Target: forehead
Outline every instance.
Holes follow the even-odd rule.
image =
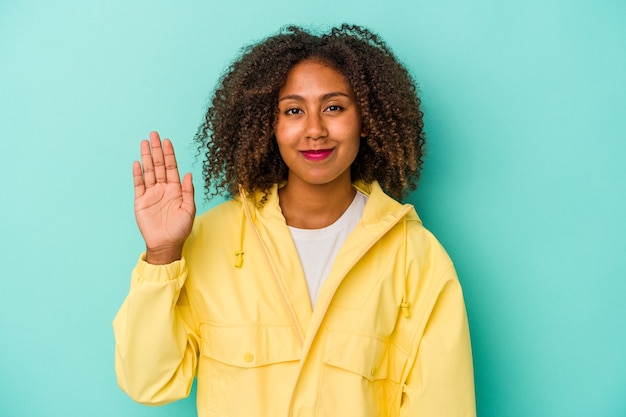
[[[341,92],[352,96],[352,89],[346,78],[343,74],[326,63],[318,60],[306,60],[295,65],[288,73],[284,84],[280,90],[279,95],[292,94],[297,94],[299,95],[320,93],[324,94],[330,92]]]

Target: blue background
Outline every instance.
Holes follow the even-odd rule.
[[[268,2],[256,0],[202,1],[0,1],[0,237],[0,416],[195,416],[193,398],[156,409],[135,404],[117,388],[114,375],[111,321],[128,290],[129,274],[143,245],[133,217],[131,163],[139,155],[138,141],[156,129],[174,141],[183,171],[192,170],[200,190],[200,162],[195,163],[192,140],[215,82],[242,45],[261,39],[289,22],[320,28],[346,21],[365,25],[380,33],[418,80],[423,99],[429,142],[427,160],[420,187],[411,197],[426,225],[439,237],[455,261],[465,292],[473,342],[479,416],[626,416],[626,219],[626,1],[501,1],[497,0],[383,1],[353,0]],[[197,197],[201,211],[211,204]]]

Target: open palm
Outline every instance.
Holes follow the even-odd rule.
[[[172,143],[167,138],[162,143],[157,132],[151,132],[149,141],[145,140],[141,142],[141,162],[135,161],[133,165],[133,172],[135,195],[135,201],[134,205],[136,220],[146,244],[147,252],[147,261],[153,263],[168,263],[180,258],[184,242],[191,230],[195,214],[194,193],[191,174],[186,174],[181,184]]]

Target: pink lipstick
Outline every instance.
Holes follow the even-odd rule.
[[[333,149],[321,149],[317,150],[311,150],[301,151],[302,155],[308,160],[313,161],[321,161],[325,159],[332,153]]]

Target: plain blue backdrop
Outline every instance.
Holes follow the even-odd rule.
[[[133,218],[131,163],[139,154],[139,141],[153,129],[174,140],[182,169],[195,172],[196,188],[201,190],[199,162],[195,162],[192,141],[215,82],[243,45],[256,41],[290,23],[323,28],[346,21],[366,25],[381,34],[418,81],[423,98],[429,149],[420,188],[410,197],[424,221],[448,249],[456,264],[465,293],[473,341],[478,409],[480,417],[523,416],[626,416],[626,122],[626,1],[370,0],[272,2],[256,0],[202,1],[18,1],[0,0],[0,237],[0,416],[195,416],[194,398],[156,409],[135,404],[115,386],[111,322],[128,289],[129,274],[143,246]],[[197,201],[202,211],[211,206],[199,194]]]

